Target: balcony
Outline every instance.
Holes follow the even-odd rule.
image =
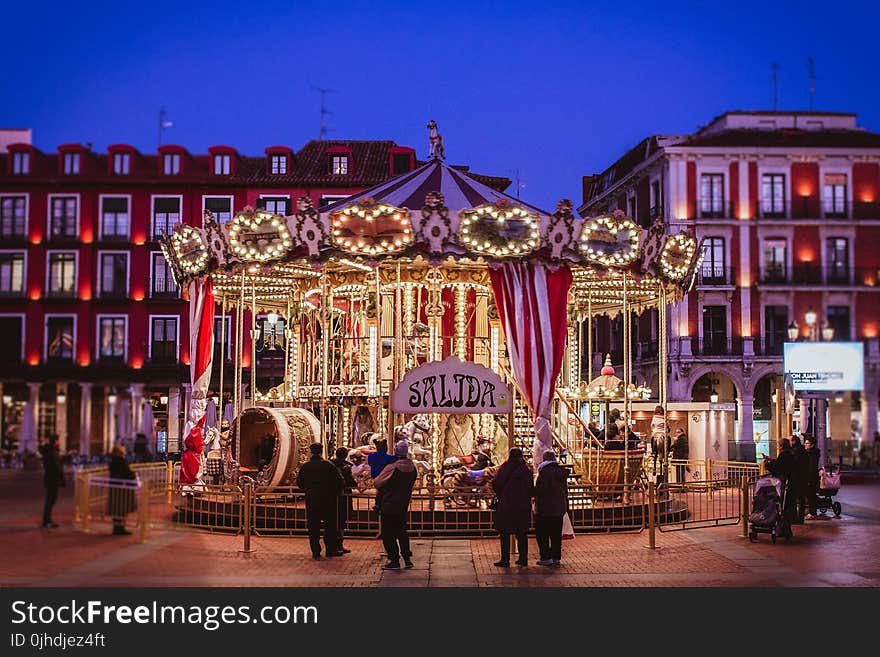
[[[782,264],[760,268],[758,283],[768,285],[797,286],[840,286],[844,287],[859,286],[875,286],[880,276],[879,268],[856,268],[851,270],[847,267],[823,267],[804,265],[789,268]]]
[[[51,300],[69,300],[77,298],[76,289],[53,289],[49,288],[46,293],[46,299]]]
[[[705,219],[710,219],[735,218],[734,205],[732,201],[725,201],[709,197],[711,198],[702,198],[698,200],[698,206],[696,210],[696,218]]]
[[[735,268],[704,264],[697,272],[697,287],[734,287],[736,284],[736,273]]]
[[[738,356],[743,354],[743,342],[742,338],[736,337],[716,337],[708,338],[690,339],[692,353],[694,356],[709,357],[719,357]]]
[[[110,289],[106,290],[101,290],[97,297],[98,300],[105,301],[120,301],[128,299],[128,294],[126,290],[120,289]]]
[[[25,296],[23,288],[16,290],[0,290],[0,300],[8,300],[21,299]]]
[[[782,356],[784,343],[788,337],[778,335],[774,336],[766,335],[759,338],[754,338],[754,347],[755,355],[762,356]]]

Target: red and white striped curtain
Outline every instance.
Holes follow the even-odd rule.
[[[215,300],[213,290],[213,280],[209,277],[190,282],[188,287],[189,303],[191,398],[184,431],[184,451],[181,457],[180,484],[192,484],[198,482],[200,474],[201,458],[204,448],[205,413],[207,404],[207,394],[210,382],[213,356],[213,341]]]
[[[567,296],[572,280],[571,272],[566,265],[553,270],[542,264],[509,261],[489,270],[495,299],[504,332],[513,375],[520,391],[531,407],[536,435],[533,451],[534,464],[540,463],[544,452],[552,449],[552,437],[549,417],[556,381],[562,365],[567,331]]]

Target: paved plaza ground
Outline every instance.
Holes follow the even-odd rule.
[[[194,531],[151,531],[142,545],[133,537],[112,537],[103,529],[85,534],[73,526],[72,486],[62,489],[55,516],[60,529],[38,529],[42,503],[41,473],[0,469],[0,586],[68,587],[91,586],[272,586],[415,587],[438,586],[485,587],[532,586],[575,587],[636,586],[640,587],[711,586],[832,586],[879,587],[880,575],[880,480],[867,478],[863,484],[843,486],[837,499],[843,504],[843,517],[811,521],[795,528],[792,542],[772,544],[766,534],[750,545],[736,525],[657,533],[657,549],[647,549],[648,533],[585,534],[564,542],[562,566],[554,569],[533,565],[500,570],[492,565],[498,558],[498,539],[416,539],[413,543],[415,569],[392,572],[382,571],[382,544],[376,539],[349,539],[346,544],[353,552],[341,558],[312,561],[306,538],[253,537],[251,554],[242,553],[242,536],[213,535]],[[537,560],[537,547],[530,541],[530,562]]]

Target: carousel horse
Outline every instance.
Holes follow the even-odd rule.
[[[490,466],[480,470],[473,470],[466,468],[460,468],[442,477],[441,485],[448,495],[447,500],[457,506],[478,505],[481,500],[494,498],[494,491],[492,487],[492,482],[500,466]]]
[[[445,159],[445,150],[442,137],[439,133],[436,122],[432,119],[426,126],[429,130],[429,143],[430,145],[429,156],[441,159]]]
[[[394,435],[395,442],[404,441],[408,444],[409,456],[416,468],[417,474],[417,488],[425,487],[425,477],[434,471],[431,462],[432,452],[429,448],[432,431],[430,421],[426,414],[417,414],[409,421],[402,425],[395,426]]]

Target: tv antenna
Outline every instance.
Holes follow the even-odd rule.
[[[779,65],[776,63],[772,63],[772,72],[773,94],[773,111],[776,112],[777,110],[777,91],[778,71]]]
[[[526,187],[526,185],[520,181],[520,171],[517,167],[517,169],[511,170],[515,178],[515,185],[516,197],[519,201],[520,197],[520,190]]]
[[[815,76],[814,61],[812,57],[808,57],[808,68],[810,84],[809,85],[809,110],[812,111],[813,109],[813,102],[815,90]]]
[[[326,94],[331,93],[336,93],[336,90],[328,88],[319,87],[315,85],[311,85],[311,89],[320,93],[321,102],[320,107],[319,141],[325,140],[326,134],[330,129],[325,122],[325,117],[333,113],[327,109],[325,101]]]

